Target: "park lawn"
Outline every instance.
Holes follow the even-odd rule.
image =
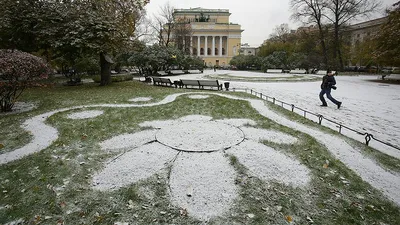
[[[271,129],[287,133],[302,140],[294,144],[276,144],[267,142],[263,143],[277,150],[293,156],[309,168],[312,176],[309,186],[304,189],[295,188],[274,182],[266,182],[251,175],[235,156],[226,154],[237,173],[236,184],[239,188],[239,197],[232,206],[229,214],[210,219],[209,224],[287,224],[291,222],[297,224],[397,224],[400,219],[400,208],[386,198],[330,154],[326,148],[310,136],[275,123],[263,117],[245,101],[235,100],[213,95],[206,99],[191,99],[184,95],[169,104],[150,107],[132,108],[108,108],[104,107],[90,108],[103,110],[104,114],[95,118],[83,120],[70,120],[65,117],[72,112],[81,112],[82,108],[54,114],[46,122],[59,130],[59,137],[51,146],[40,152],[0,166],[0,224],[21,220],[28,224],[112,224],[119,221],[131,224],[202,224],[202,222],[188,216],[179,208],[170,204],[168,189],[169,167],[144,180],[112,192],[104,192],[96,191],[91,188],[91,176],[103,166],[106,161],[116,154],[101,151],[99,143],[119,134],[139,132],[142,128],[137,125],[144,121],[176,119],[188,115],[201,115],[210,116],[215,119],[230,118],[247,118],[256,121],[258,128]],[[22,96],[21,101],[35,102],[37,106],[35,110],[18,114],[1,116],[0,123],[3,129],[0,131],[1,153],[8,152],[29,143],[31,136],[20,127],[27,118],[53,110],[75,106],[99,104],[119,104],[132,103],[127,100],[137,97],[152,97],[151,102],[158,102],[168,95],[179,92],[192,92],[193,90],[158,87],[132,81],[117,83],[103,87],[91,83],[74,87],[57,86],[28,89]],[[399,160],[384,156],[371,149],[372,154],[388,169],[398,171]],[[282,114],[295,120],[303,120],[302,117],[277,108]],[[337,136],[334,132],[306,120],[302,121]],[[245,97],[245,93],[229,93]],[[323,165],[330,162],[328,167]]]

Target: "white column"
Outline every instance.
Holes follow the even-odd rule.
[[[208,46],[208,36],[205,36],[205,45],[204,52],[204,56],[207,56],[208,54],[208,50],[207,52]]]
[[[212,56],[215,56],[215,36],[212,36]]]
[[[219,55],[222,56],[222,37],[224,36],[220,36],[220,40],[219,49]]]
[[[190,50],[190,55],[193,55],[193,36],[190,36],[190,48],[189,46]]]
[[[200,43],[200,36],[197,36],[198,40],[197,45],[198,46],[197,49],[197,55],[200,56],[200,46],[201,48]]]

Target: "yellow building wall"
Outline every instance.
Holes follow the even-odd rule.
[[[212,53],[212,36],[218,37],[219,35],[224,37],[222,45],[225,49],[226,55],[222,56],[217,55],[215,56],[208,56],[200,55],[204,62],[207,66],[212,66],[216,65],[221,66],[228,66],[230,61],[232,57],[239,54],[241,43],[241,34],[242,32],[240,24],[230,24],[229,19],[231,13],[216,13],[212,10],[208,12],[203,10],[205,17],[211,16],[209,22],[195,22],[195,17],[199,18],[199,12],[194,13],[185,11],[174,14],[178,18],[184,18],[185,20],[189,20],[192,27],[192,34],[193,38],[192,47],[197,49],[199,52],[197,41],[197,37],[199,34],[202,38],[201,39],[200,47],[207,51],[207,49],[205,49],[204,36],[209,36],[207,44],[207,48],[211,48]],[[216,38],[215,43],[215,47],[219,48],[219,38]],[[236,52],[234,52],[234,47],[236,48]],[[230,35],[232,37],[234,38],[229,38]],[[225,37],[228,37],[227,41]],[[216,62],[218,59],[218,63]]]
[[[239,53],[240,48],[241,44],[241,39],[239,38],[232,38],[228,39],[228,56],[232,57],[238,55]],[[236,50],[236,52],[234,52],[234,47]]]

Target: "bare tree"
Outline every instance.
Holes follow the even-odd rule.
[[[341,49],[341,34],[342,28],[352,20],[361,17],[366,17],[377,10],[380,6],[382,2],[375,0],[326,0],[326,7],[329,13],[325,14],[325,17],[333,24],[334,32],[333,58],[338,61],[341,71],[344,67],[343,60]]]
[[[160,7],[159,15],[154,15],[154,20],[151,22],[151,26],[154,32],[154,37],[155,35],[160,46],[169,46],[172,40],[173,31],[175,23],[174,22],[174,7],[171,6],[169,2],[167,2],[164,6]]]
[[[325,65],[328,65],[328,57],[325,36],[324,28],[323,23],[323,19],[326,8],[326,2],[323,0],[291,0],[290,4],[293,12],[292,19],[297,20],[302,20],[308,24],[313,24],[317,25],[319,33],[319,37],[323,55]]]
[[[174,27],[173,32],[174,42],[176,47],[181,50],[187,54],[190,54],[191,42],[192,31],[190,23],[185,19],[187,18],[176,18],[174,22]]]
[[[274,40],[279,41],[285,43],[288,41],[290,33],[290,30],[288,24],[284,23],[280,25],[275,27],[274,29],[274,33],[270,35],[270,40]]]

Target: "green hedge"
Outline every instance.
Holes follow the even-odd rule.
[[[126,75],[112,75],[111,78],[112,82],[118,82],[129,81],[133,80],[133,76],[128,74],[124,74]],[[100,83],[101,79],[101,76],[99,75],[95,75],[97,76],[93,76],[92,78],[96,83]]]

